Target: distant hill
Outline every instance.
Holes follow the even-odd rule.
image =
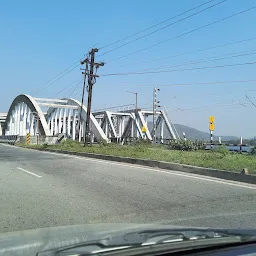
[[[194,140],[209,141],[210,137],[209,133],[201,131],[191,127],[185,125],[179,124],[174,124],[175,127],[181,139],[182,137],[183,139],[183,132],[185,132],[186,136],[186,138],[190,140]],[[234,141],[239,140],[239,138],[234,136],[227,136],[215,135],[217,136],[213,136],[214,141],[218,140],[219,136],[221,137],[222,141]],[[151,131],[152,128],[152,122],[148,122],[148,126]],[[165,135],[166,133],[166,128],[164,131]]]
[[[178,124],[174,124],[176,129],[182,139],[183,135],[183,132],[185,132],[187,138],[193,140],[202,140],[209,141],[209,133],[205,132],[203,132],[194,128],[184,125]],[[237,140],[240,138],[233,136],[223,136],[219,135],[219,136],[213,136],[214,140],[218,140],[219,137],[220,136],[223,142],[224,141]]]

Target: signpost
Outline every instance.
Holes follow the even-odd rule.
[[[147,129],[144,125],[141,129],[142,132],[145,133],[147,132]]]
[[[211,149],[213,146],[213,130],[214,132],[215,128],[214,122],[215,120],[214,116],[210,116],[209,119],[209,123],[210,137]]]
[[[146,138],[146,135],[147,129],[145,125],[143,125],[141,129],[141,130],[143,134],[143,138]]]

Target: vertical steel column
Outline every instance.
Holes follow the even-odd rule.
[[[31,134],[31,113],[29,112],[31,112],[28,106],[27,107],[27,132]]]
[[[63,109],[61,107],[59,110],[59,118],[58,118],[59,120],[58,125],[59,123],[58,132],[61,133],[62,127],[62,113]]]
[[[35,122],[34,116],[31,112],[30,110],[31,121],[30,124],[30,134],[33,136],[35,136],[35,126],[34,128]]]
[[[163,130],[164,126],[164,121],[162,117],[161,120],[161,130],[160,137],[161,143],[163,143],[163,139],[164,129]]]
[[[52,112],[49,118],[50,122],[49,121],[50,125],[49,123],[50,134],[53,135],[54,128],[53,130],[54,123],[53,120],[54,116],[54,112]]]
[[[153,93],[153,143],[156,143],[156,131],[155,118],[156,112],[155,114],[156,110],[156,88],[154,88]]]
[[[58,110],[56,107],[55,112],[55,117],[54,124],[55,122],[54,131],[54,135],[56,136],[58,132]]]
[[[13,112],[11,112],[10,119],[10,130],[9,135],[13,135]]]
[[[17,135],[18,133],[18,107],[16,104],[15,109],[15,124],[14,122],[15,128],[14,135]]]
[[[27,108],[28,108],[26,104],[24,102],[24,108],[23,121],[23,125],[24,137],[26,135],[27,131],[27,122],[28,118],[27,113]]]
[[[21,136],[23,136],[23,122],[24,118],[23,113],[23,103],[24,105],[23,101],[20,105],[20,119],[19,134]]]
[[[67,114],[66,116],[67,109],[66,108],[62,109],[64,110],[63,117],[63,134],[66,134],[67,120],[66,121],[67,117]]]
[[[71,135],[71,115],[72,109],[68,109],[68,114],[67,129],[68,130],[67,133],[69,135]]]
[[[75,140],[76,138],[76,111],[74,108],[73,112],[73,116],[72,131],[72,139]]]

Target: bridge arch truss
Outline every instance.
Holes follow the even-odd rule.
[[[14,135],[25,136],[28,132],[32,136],[38,135],[43,136],[57,136],[60,134],[64,134],[71,139],[76,140],[83,141],[85,137],[85,126],[87,110],[85,106],[81,107],[81,103],[77,100],[69,98],[58,99],[36,98],[25,94],[21,94],[15,98],[10,107],[8,113],[2,115],[1,121],[4,135]],[[152,140],[153,135],[153,131],[147,120],[152,116],[153,112],[140,109],[130,108],[132,109],[114,110],[116,109],[97,111],[90,114],[90,126],[91,138],[93,142],[99,142],[101,141],[125,143],[129,138],[138,138]],[[158,138],[162,143],[165,138],[171,138],[175,139],[179,136],[169,118],[165,110],[160,110],[156,113],[156,126],[158,133]],[[142,132],[142,127],[146,127],[146,131]],[[80,117],[81,113],[81,124],[79,127]]]

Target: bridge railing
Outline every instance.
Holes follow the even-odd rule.
[[[13,145],[17,142],[18,138],[18,135],[4,135],[0,136],[0,143],[5,143]]]

